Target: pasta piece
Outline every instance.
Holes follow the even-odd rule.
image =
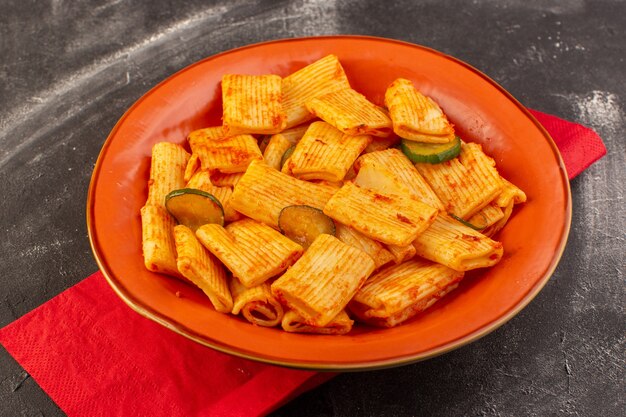
[[[188,141],[193,153],[197,154],[201,162],[201,169],[211,171],[219,171],[226,174],[233,173],[244,172],[252,160],[261,160],[262,156],[256,140],[253,136],[245,134],[228,137],[225,137],[222,127],[214,127],[197,130],[190,133],[188,137]]]
[[[404,246],[409,244],[432,223],[438,211],[409,195],[382,194],[369,189],[359,187],[351,183],[346,183],[328,202],[323,210],[326,215],[382,243]]]
[[[198,155],[196,154],[192,154],[188,161],[184,174],[184,182],[188,182],[191,178],[199,169],[201,164],[200,163],[200,159]]]
[[[358,165],[359,169],[353,181],[354,184],[360,187],[370,189],[385,194],[410,195],[408,188],[391,172],[384,166],[373,160],[366,160]]]
[[[481,230],[485,229],[498,222],[504,217],[504,212],[494,201],[486,206],[466,221],[472,225]]]
[[[410,140],[432,143],[446,143],[454,139],[454,129],[441,109],[432,99],[423,95],[416,89],[411,81],[399,77],[387,89],[385,95],[385,102],[393,122],[393,130],[398,136]]]
[[[222,78],[223,118],[224,132],[229,136],[241,134],[271,134],[278,133],[286,127],[286,116],[282,108],[281,77],[274,75],[248,75],[226,74]]]
[[[242,284],[249,288],[262,284],[268,279],[281,273],[286,269],[302,255],[303,251],[302,247],[268,226],[250,219],[244,219],[230,224],[225,227],[215,224],[207,224],[200,227],[196,232],[197,237],[206,248],[224,263],[224,264]]]
[[[244,174],[243,172],[236,173],[226,174],[219,172],[212,172],[210,176],[210,180],[215,186],[222,187],[234,187]]]
[[[245,319],[253,324],[265,327],[273,327],[278,325],[282,321],[284,313],[282,306],[278,301],[271,293],[269,284],[265,283],[251,288],[247,288],[236,279],[232,279],[230,287],[234,300],[234,305],[231,313],[236,315],[241,313]]]
[[[328,93],[350,87],[347,77],[339,61],[335,55],[329,55],[293,73],[282,80],[283,106],[287,119],[287,127],[294,126],[312,119],[315,117],[306,108],[305,103],[312,98]]]
[[[208,297],[216,310],[223,313],[230,313],[233,307],[233,301],[228,286],[226,274],[221,263],[200,244],[192,230],[183,225],[174,226],[174,237],[177,254],[177,267],[181,274],[190,281],[201,289]]]
[[[295,148],[288,162],[290,170],[295,177],[306,180],[318,179],[332,181],[341,181],[355,160],[371,140],[370,136],[366,135],[354,136],[345,135],[327,122],[313,122]]]
[[[382,266],[394,260],[394,255],[381,244],[378,242],[362,234],[351,228],[340,223],[336,223],[336,227],[335,236],[344,243],[361,250],[370,256],[373,260],[375,264],[375,268],[378,269]]]
[[[488,236],[492,236],[503,228],[508,221],[512,213],[514,205],[526,202],[527,198],[525,193],[519,188],[505,179],[501,177],[501,180],[503,184],[503,189],[499,196],[494,200],[494,204],[501,208],[503,214],[501,219],[483,231],[484,234]]]
[[[295,145],[302,137],[308,128],[311,123],[306,123],[301,125],[284,130],[280,132],[280,135],[292,145]],[[259,146],[262,152],[265,154],[265,150],[271,139],[274,135],[265,135],[261,140]]]
[[[304,318],[294,311],[290,310],[283,316],[282,323],[282,327],[284,331],[292,333],[305,333],[331,335],[340,335],[349,333],[351,331],[354,321],[349,317],[347,313],[343,310],[336,316],[324,327],[318,327],[307,324]]]
[[[306,105],[310,112],[348,135],[368,135],[386,137],[391,134],[391,121],[384,111],[369,101],[361,94],[351,89],[348,88],[322,95],[307,101]]]
[[[192,177],[186,185],[186,188],[192,188],[201,190],[210,193],[219,200],[224,210],[224,220],[231,222],[241,219],[241,215],[233,209],[230,203],[230,199],[232,195],[232,189],[229,187],[219,187],[212,184],[211,179],[211,175],[209,171],[199,171]]]
[[[502,191],[495,200],[496,204],[501,208],[509,206],[512,202],[514,204],[518,204],[523,203],[527,201],[527,197],[525,193],[519,188],[507,180],[501,177],[502,184],[503,186]]]
[[[492,201],[502,190],[503,184],[495,167],[495,162],[483,153],[480,145],[472,143],[463,143],[460,157],[438,164],[419,163],[415,165],[444,204],[446,211],[466,220],[475,214]]]
[[[293,145],[286,137],[281,134],[276,134],[271,137],[267,146],[263,154],[263,157],[266,164],[275,169],[280,171],[282,158],[286,151]]]
[[[271,284],[272,292],[282,303],[298,313],[304,320],[306,324],[318,327],[323,327],[330,323],[335,316],[341,312],[349,301],[373,271],[375,267],[373,260],[365,253],[351,246],[344,244],[335,237],[325,234],[320,234],[302,257],[283,275]]]
[[[362,321],[376,326],[391,327],[398,325],[433,305],[436,301],[457,287],[465,272],[459,272],[441,265],[421,260],[412,260],[380,271],[372,276],[356,294],[349,306],[350,310]]]
[[[378,151],[382,151],[392,147],[400,142],[401,138],[394,134],[392,134],[387,137],[383,138],[376,138],[364,149],[363,153],[365,154]]]
[[[428,229],[421,234],[413,243],[419,256],[441,264],[458,271],[462,271],[493,266],[499,262],[503,253],[502,243],[494,241],[486,236],[444,214],[440,214]]]
[[[183,187],[185,182],[184,179],[185,170],[190,156],[181,146],[173,143],[161,142],[154,145],[152,149],[152,153],[148,194],[146,205],[151,205],[164,207],[166,195],[172,191]]]
[[[415,247],[411,244],[403,246],[391,245],[385,245],[389,251],[394,257],[394,263],[399,264],[410,259],[414,257],[416,253]]]
[[[311,123],[308,123],[293,127],[280,132],[286,140],[287,139],[293,146],[303,137],[305,133],[308,129]]]
[[[244,215],[264,223],[274,228],[278,228],[278,216],[284,207],[292,205],[306,205],[323,210],[326,203],[337,190],[333,187],[321,184],[316,184],[296,179],[275,170],[262,162],[252,162],[245,174],[235,187],[230,202],[231,206]]]
[[[162,273],[177,277],[181,277],[176,264],[176,252],[175,243],[172,234],[172,230],[176,223],[172,216],[162,206],[156,205],[148,205],[141,208],[142,234],[142,248],[145,267],[150,271]]]
[[[492,225],[481,231],[484,235],[490,237],[494,235],[503,228],[508,221],[513,211],[514,203],[511,201],[508,206],[507,206],[502,209],[502,218],[498,221]]]
[[[354,165],[357,172],[363,164],[369,161],[375,161],[382,165],[407,187],[410,194],[416,197],[429,206],[444,210],[444,205],[428,183],[411,162],[400,150],[392,148],[387,150],[369,153],[358,158]]]

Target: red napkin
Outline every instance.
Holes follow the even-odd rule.
[[[0,341],[14,357],[68,416],[144,416],[161,417],[206,415],[215,416],[253,416],[266,414],[303,392],[331,378],[335,374],[296,370],[263,364],[223,354],[195,343],[133,312],[114,294],[99,271],[1,330]],[[532,111],[533,115],[547,128],[561,151],[571,179],[605,154],[606,150],[599,136],[590,129],[540,112]]]
[[[562,157],[566,166],[569,179],[572,179],[582,172],[592,164],[606,154],[606,149],[600,137],[592,130],[584,126],[564,120],[555,116],[529,109],[530,113],[541,123],[551,136],[559,149]]]

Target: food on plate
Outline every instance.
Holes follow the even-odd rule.
[[[183,276],[201,289],[207,296],[216,310],[225,313],[230,313],[233,308],[233,300],[228,287],[228,280],[222,264],[206,249],[199,242],[193,230],[181,224],[174,227],[173,231],[177,255],[177,267]]]
[[[462,271],[493,266],[499,262],[503,253],[503,247],[501,243],[495,241],[473,229],[464,225],[445,214],[440,213],[428,229],[427,229],[412,242],[418,256],[449,267],[458,271]]]
[[[420,174],[425,178],[442,202],[447,212],[451,213],[463,219],[468,219],[487,205],[502,192],[503,186],[500,176],[495,167],[495,162],[484,153],[480,145],[473,143],[463,143],[459,157],[440,164],[419,163],[415,165]]]
[[[526,202],[525,192],[501,176],[495,164],[479,144],[462,139],[435,98],[426,96],[413,81],[400,77],[377,95],[385,100],[379,104],[352,88],[337,56],[328,55],[283,78],[275,74],[257,75],[224,74],[222,81],[223,113],[222,126],[201,127],[188,133],[188,150],[176,143],[158,143],[153,147],[146,205],[141,209],[144,264],[150,270],[184,279],[202,289],[217,312],[238,315],[256,326],[279,327],[288,332],[337,335],[349,333],[355,322],[382,327],[398,326],[425,310],[458,286],[467,270],[493,267],[502,259],[504,247],[494,236],[508,223],[515,205]]]
[[[249,166],[246,172],[234,188],[230,202],[234,209],[246,216],[278,229],[278,218],[282,209],[290,205],[306,205],[320,209],[323,209],[328,201],[336,191],[335,187],[320,183],[316,183],[300,180],[275,170],[264,163],[259,161],[254,161]]]
[[[297,143],[289,159],[289,171],[297,178],[307,180],[318,180],[341,181],[356,159],[372,139],[370,135],[360,135],[354,136],[346,135],[328,123],[319,121],[311,124],[304,135]]]
[[[354,322],[343,309],[324,327],[315,326],[308,324],[306,320],[294,311],[289,311],[285,313],[281,322],[282,329],[287,332],[294,333],[306,333],[332,335],[339,335],[349,333],[352,329]]]
[[[314,119],[316,116],[307,109],[306,104],[309,100],[322,95],[345,89],[350,88],[350,84],[342,66],[336,56],[331,54],[289,75],[282,80],[283,109],[286,114],[287,120],[287,128],[299,125],[307,121]]]
[[[454,129],[442,110],[433,99],[424,95],[418,91],[410,80],[398,78],[388,87],[385,93],[385,103],[392,119],[394,132],[405,140],[429,143],[448,143],[454,139]]]
[[[361,320],[378,326],[393,327],[407,320],[427,308],[456,287],[463,276],[463,272],[459,272],[442,265],[422,260],[413,260],[384,269],[370,277],[354,296],[349,307],[351,311]]]
[[[166,142],[162,142],[154,145],[152,149],[150,176],[148,183],[148,198],[145,206],[151,205],[164,207],[166,195],[172,190],[183,188],[185,183],[184,177],[187,165],[190,155],[179,145]]]
[[[286,126],[286,116],[282,104],[282,78],[276,75],[251,75],[225,74],[222,79],[223,127],[225,135],[230,136],[247,133],[268,134],[280,133]]]
[[[205,128],[194,131],[189,134],[188,141],[193,154],[197,154],[200,160],[202,170],[207,170],[211,172],[219,172],[226,174],[245,172],[248,165],[254,160],[263,160],[256,138],[248,134],[243,134],[232,136],[227,136],[222,126],[215,127]]]
[[[318,327],[324,327],[333,320],[336,315],[340,313],[374,270],[375,265],[372,259],[365,253],[351,246],[347,245],[336,238],[326,234],[321,234],[298,261],[284,274],[271,284],[272,293],[276,295],[280,301],[305,319],[306,323]]]
[[[385,111],[368,100],[365,96],[350,88],[340,90],[315,97],[306,102],[306,106],[311,113],[333,126],[342,132],[351,135],[370,135],[382,137],[388,137],[392,132],[392,123]]]
[[[196,231],[196,235],[202,244],[221,261],[240,282],[247,287],[252,287],[260,284],[284,271],[303,254],[302,247],[269,226],[251,219],[243,219],[223,227],[217,224],[205,224]]]
[[[281,324],[284,314],[284,310],[281,304],[271,292],[269,284],[265,283],[249,288],[245,286],[237,279],[230,279],[230,290],[234,300],[234,304],[232,310],[232,314],[236,315],[240,314],[251,323],[259,326],[268,327],[273,327]]]
[[[176,265],[176,251],[173,233],[173,229],[176,224],[175,220],[167,211],[164,207],[157,205],[146,205],[141,209],[142,233],[142,249],[145,267],[150,271],[167,274],[177,277],[182,277]]]

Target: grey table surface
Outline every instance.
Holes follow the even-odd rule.
[[[116,121],[132,103],[159,81],[201,58],[239,46],[272,39],[331,34],[362,34],[393,38],[428,46],[462,59],[489,75],[526,105],[595,128],[607,145],[608,155],[571,182],[573,197],[573,223],[565,254],[548,284],[532,303],[503,327],[474,343],[434,359],[394,369],[343,374],[277,410],[274,416],[613,416],[626,415],[625,352],[625,207],[626,149],[624,103],[626,99],[626,1],[473,0],[386,1],[277,1],[169,2],[162,0],[92,2],[3,0],[0,4],[0,231],[0,326],[5,326],[97,270],[87,239],[85,212],[87,188],[99,150]],[[61,416],[65,415],[2,347],[0,351],[0,416]]]

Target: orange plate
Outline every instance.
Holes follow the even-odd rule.
[[[184,69],[162,82],[137,101],[120,119],[102,148],[91,180],[87,209],[89,236],[99,266],[116,293],[135,311],[195,341],[221,351],[260,361],[301,368],[336,370],[369,369],[401,365],[431,357],[461,346],[489,333],[510,319],[534,298],[552,274],[565,246],[571,219],[571,200],[568,180],[558,149],[548,134],[518,101],[485,75],[463,62],[428,48],[388,39],[351,36],[332,36],[276,41],[248,46],[212,56]],[[236,317],[217,313],[200,291],[174,279],[147,271],[142,262],[140,209],[146,200],[151,148],[158,141],[171,141],[183,144],[189,131],[220,123],[221,107],[220,78],[226,73],[286,75],[330,53],[336,54],[344,66],[352,86],[377,104],[382,104],[386,87],[397,77],[412,79],[425,94],[434,97],[454,124],[462,138],[483,144],[485,151],[494,158],[502,175],[523,189],[528,194],[528,203],[517,207],[509,223],[496,239],[503,241],[506,254],[496,267],[469,273],[458,288],[426,312],[395,328],[381,329],[358,325],[348,336],[301,335],[254,326]]]

